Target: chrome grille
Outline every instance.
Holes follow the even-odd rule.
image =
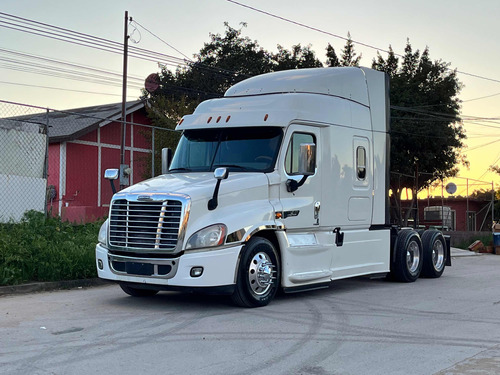
[[[110,230],[109,237],[110,245],[123,248],[136,249],[173,250],[177,247],[182,210],[182,202],[174,200],[140,202],[125,199],[117,199],[111,203],[110,218]]]

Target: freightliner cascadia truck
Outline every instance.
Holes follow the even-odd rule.
[[[162,290],[197,291],[230,295],[237,305],[251,307],[266,306],[280,288],[286,293],[326,287],[334,280],[364,275],[386,275],[398,281],[412,282],[422,277],[440,278],[446,265],[450,265],[450,242],[437,230],[419,231],[391,226],[389,216],[389,80],[385,73],[365,68],[347,67],[292,70],[270,73],[247,79],[229,88],[223,97],[202,102],[192,115],[184,116],[176,128],[182,135],[172,159],[162,161],[165,173],[115,193],[110,204],[109,217],[100,230],[96,253],[98,276],[118,283],[125,293],[134,296],[149,296]],[[109,179],[118,177],[115,170],[107,172]]]

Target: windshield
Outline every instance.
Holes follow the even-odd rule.
[[[249,128],[231,128],[186,130],[183,134],[177,148],[169,171],[173,173],[191,171],[213,171],[218,167],[226,166],[230,171],[248,171],[269,172],[273,170],[283,135],[281,128],[275,127],[253,127]]]

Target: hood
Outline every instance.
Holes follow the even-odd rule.
[[[204,199],[212,197],[217,180],[213,177],[213,172],[193,172],[189,173],[175,173],[162,175],[148,180],[142,181],[119,192],[122,193],[148,195],[171,193],[178,194],[185,194],[190,196],[192,200]],[[268,179],[264,173],[230,172],[227,179],[221,181],[221,183],[219,195],[230,194],[235,192],[258,187],[268,185]]]

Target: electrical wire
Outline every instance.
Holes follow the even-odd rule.
[[[251,10],[295,25],[314,31],[337,38],[345,41],[349,40],[349,39],[333,33],[296,21],[262,10],[233,0],[225,0],[231,3]],[[451,71],[455,71],[458,73],[476,78],[490,81],[500,83],[500,80],[461,71],[453,69],[447,68],[447,70]],[[381,48],[365,43],[351,39],[352,42],[357,44],[377,51],[381,51],[387,53],[391,51]],[[393,52],[395,56],[404,57],[404,55]]]
[[[192,60],[187,56],[179,50],[171,45],[145,27],[134,19],[133,22],[146,31],[151,35],[159,40],[169,47],[174,50],[181,55],[187,60],[192,62]]]
[[[500,142],[500,139],[496,139],[498,140],[491,141],[484,144],[472,147],[465,150],[467,152],[479,149],[495,143]]]
[[[95,94],[109,96],[115,96],[120,97],[123,95],[119,94],[115,94],[102,92],[90,91],[83,90],[67,89],[57,87],[38,85],[30,84],[26,84],[15,82],[0,81],[0,84],[6,84],[18,86],[32,87],[36,88],[51,89],[61,91],[75,92],[80,93]],[[138,99],[134,96],[127,96],[128,99]]]

